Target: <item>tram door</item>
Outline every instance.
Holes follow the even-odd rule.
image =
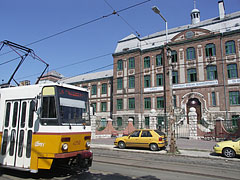
[[[0,156],[1,164],[3,165],[24,168],[30,168],[31,152],[32,135],[33,129],[33,121],[34,109],[35,105],[33,100],[19,100],[15,101],[6,101],[5,115],[4,119],[3,128],[2,143]]]

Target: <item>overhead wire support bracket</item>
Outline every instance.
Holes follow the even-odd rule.
[[[18,70],[28,55],[30,55],[32,58],[37,60],[45,64],[46,66],[44,70],[41,74],[40,76],[35,84],[38,84],[39,81],[45,72],[46,70],[49,66],[49,64],[48,64],[35,54],[33,50],[29,48],[12,42],[6,40],[1,42],[0,43],[1,44],[3,45],[0,48],[0,52],[5,44],[6,45],[10,47],[15,53],[19,55],[21,59],[11,76],[7,83],[9,86],[12,80],[19,86],[19,85],[14,78],[15,75]],[[22,55],[16,50],[22,51],[26,52],[24,53],[26,54]]]

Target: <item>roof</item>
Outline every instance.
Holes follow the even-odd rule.
[[[64,76],[58,72],[54,70],[51,71],[43,75],[43,77],[49,76],[53,76],[61,78],[65,77]]]
[[[200,28],[208,30],[214,32],[218,32],[222,33],[240,29],[240,11],[229,14],[225,15],[225,16],[222,20],[218,17],[213,18],[205,20],[195,24],[190,24],[170,29],[168,29],[168,40],[170,40],[179,33],[185,30],[191,29],[194,28]],[[158,47],[163,45],[166,41],[166,33],[164,29],[163,31],[157,32],[141,38],[134,37],[132,34],[126,37],[119,41],[118,42],[116,49],[114,54],[120,53],[127,50],[132,50],[141,48],[141,50]]]
[[[113,69],[109,70],[98,72],[86,74],[72,77],[59,80],[59,82],[67,83],[72,84],[76,83],[81,82],[91,81],[99,79],[112,78],[113,76],[113,70],[111,70]]]

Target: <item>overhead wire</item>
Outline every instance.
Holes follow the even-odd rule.
[[[54,69],[60,69],[71,66],[76,64],[83,63],[81,62],[82,61],[78,62],[67,65],[57,68]],[[16,58],[15,58],[6,62],[0,64],[1,65],[11,62],[19,58],[20,57]],[[154,42],[150,42],[153,43],[153,44],[159,42],[157,43],[161,42],[165,42],[163,41],[156,41]],[[34,41],[36,42],[30,43],[30,45],[38,42],[38,41]],[[47,36],[46,38],[41,39],[43,40],[39,40],[39,41],[46,40],[44,39],[48,38]],[[144,1],[144,2],[137,4],[138,5],[146,2],[148,1]],[[120,12],[126,9],[126,8],[119,11],[116,12]],[[226,29],[226,27],[222,28],[218,30],[225,29]],[[113,13],[111,14],[113,14],[117,13],[113,10]],[[96,58],[90,58],[89,59],[93,60]],[[84,62],[88,62],[88,59],[84,61]],[[49,37],[50,39],[50,37],[54,37],[54,35],[50,36]],[[149,44],[146,44],[142,46],[148,45]],[[112,54],[114,53],[109,53],[109,55]],[[60,33],[56,33],[56,35],[58,34]],[[93,69],[91,72],[94,71]],[[128,7],[129,8],[132,6]],[[234,27],[236,26],[231,26]],[[217,31],[216,29],[215,31]],[[111,65],[113,65],[112,63]]]
[[[29,46],[40,42],[51,38],[62,34],[73,30],[78,28],[95,22],[111,16],[114,15],[119,14],[119,13],[130,9],[146,3],[152,0],[145,0],[145,1],[135,4],[131,6],[129,6],[125,8],[121,9],[117,11],[114,10],[113,12],[99,17],[86,22],[75,26],[62,31],[56,33],[51,35],[35,41],[25,45],[25,46]],[[13,51],[9,51],[3,54],[0,54],[0,56],[4,55]]]

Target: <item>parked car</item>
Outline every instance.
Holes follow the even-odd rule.
[[[116,138],[114,145],[120,148],[121,149],[123,149],[127,147],[133,147],[146,148],[150,148],[150,150],[155,151],[159,150],[160,148],[164,149],[168,144],[167,136],[162,132],[159,130],[144,129],[140,129],[132,132],[130,135]]]
[[[215,153],[224,155],[225,157],[230,158],[237,156],[235,155],[240,155],[240,137],[234,140],[224,141],[223,141],[216,144],[213,148]]]

